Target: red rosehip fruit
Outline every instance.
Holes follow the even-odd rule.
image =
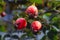
[[[3,17],[7,15],[5,14],[7,13],[3,12],[0,14],[2,18]]]
[[[28,7],[25,12],[27,13],[25,14],[29,14],[27,15],[34,17],[32,18],[37,18],[38,14],[38,10],[36,6],[32,5]]]
[[[31,25],[32,31],[34,32],[38,32],[40,29],[41,31],[42,25],[39,21],[33,21]]]
[[[15,23],[16,23],[18,31],[19,30],[25,28],[26,28],[27,24],[27,20],[26,22],[25,18],[18,18]]]

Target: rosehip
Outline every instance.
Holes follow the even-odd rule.
[[[3,17],[7,15],[5,14],[7,13],[3,12],[0,14],[2,18]]]
[[[25,28],[26,28],[27,24],[27,20],[26,22],[25,18],[18,18],[15,23],[16,23],[18,31],[19,30]]]
[[[35,18],[36,18],[38,14],[38,10],[36,6],[32,5],[28,7],[25,12],[30,16],[34,17]]]
[[[39,21],[33,21],[31,25],[31,27],[33,31],[34,32],[38,32],[40,29],[41,31],[42,25]]]

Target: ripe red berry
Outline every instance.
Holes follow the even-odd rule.
[[[33,21],[31,25],[32,30],[35,32],[39,31],[40,29],[41,31],[42,25],[39,21]]]
[[[15,23],[16,23],[18,31],[19,30],[25,28],[26,28],[27,24],[27,20],[26,22],[25,18],[18,18]]]
[[[7,15],[5,14],[7,13],[3,12],[0,14],[2,18],[3,17]]]
[[[25,12],[30,16],[34,17],[35,18],[36,18],[38,14],[38,10],[36,6],[32,5],[28,7]]]

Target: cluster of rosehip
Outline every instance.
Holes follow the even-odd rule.
[[[38,14],[38,10],[36,6],[34,5],[32,5],[28,7],[25,12],[26,12],[26,14],[34,18],[37,18]],[[26,28],[27,24],[27,22],[25,18],[18,18],[15,23],[16,25],[17,30],[20,30]],[[33,21],[31,24],[31,29],[35,32],[39,31],[42,27],[42,25],[40,21]],[[7,14],[4,13],[2,13],[1,16],[3,17]]]
[[[32,5],[28,7],[25,12],[26,12],[26,14],[34,18],[37,18],[38,14],[38,10],[36,6],[34,5]],[[25,28],[26,28],[27,24],[27,22],[25,18],[18,18],[15,23],[17,26],[18,31],[19,30]],[[42,27],[42,25],[40,21],[34,21],[31,23],[31,27],[32,31],[36,32],[40,30]]]

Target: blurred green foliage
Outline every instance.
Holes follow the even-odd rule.
[[[48,39],[47,40],[58,40],[59,38],[57,34],[59,33],[56,31],[56,29],[52,28],[52,26],[51,25],[57,26],[56,27],[59,29],[60,29],[60,13],[55,13],[55,14],[58,14],[53,17],[50,21],[49,20],[50,19],[51,15],[54,15],[54,13],[51,12],[48,12],[46,13],[45,12],[43,14],[44,8],[43,8],[42,13],[40,12],[37,18],[29,18],[29,16],[25,14],[25,11],[22,11],[23,12],[18,14],[18,12],[15,12],[14,17],[13,19],[14,21],[18,18],[21,17],[25,18],[27,21],[28,22],[27,29],[24,29],[24,30],[27,34],[22,35],[22,38],[24,38],[25,36],[28,36],[28,37],[34,37],[34,34],[33,33],[32,30],[30,30],[31,29],[30,26],[31,24],[34,20],[37,20],[41,22],[43,26],[41,30],[43,31],[44,35],[46,33],[46,30],[49,30],[49,32],[47,33],[47,35],[44,36],[41,40],[46,40],[46,37],[48,37]],[[54,7],[52,7],[52,10],[58,10],[56,9],[57,6],[60,6],[60,1],[55,1],[55,0],[50,1],[47,3],[47,5],[52,6],[54,2]],[[2,0],[0,0],[0,13],[2,13],[4,10],[5,7],[4,6],[5,6],[6,2],[3,1]],[[41,5],[43,1],[42,0],[29,0],[29,3],[34,3],[35,2],[36,4],[40,4],[38,6]],[[16,10],[18,5],[20,5],[20,7],[22,6],[19,4],[18,3],[16,4],[16,3],[11,3],[11,6],[12,8],[16,7]],[[0,25],[0,31],[2,31],[2,32],[7,32],[5,31],[5,26],[4,25]],[[28,4],[28,1],[27,4],[22,4],[24,5],[27,6],[31,4]],[[13,7],[12,4],[16,5]],[[17,0],[14,1],[17,2]],[[23,0],[23,3],[25,0]],[[55,9],[53,9],[53,8],[55,8]],[[41,9],[39,9],[40,11]],[[21,8],[20,8],[21,11]],[[0,22],[0,23],[2,23]],[[48,23],[48,22],[50,22]],[[23,8],[22,9],[23,9]],[[58,9],[59,9],[59,8]],[[40,33],[39,34],[40,34]]]

